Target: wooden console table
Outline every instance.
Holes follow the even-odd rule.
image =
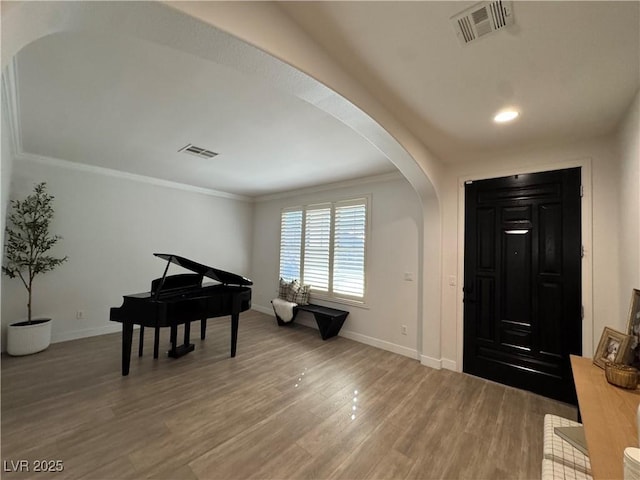
[[[591,465],[593,479],[623,479],[623,453],[625,448],[631,446],[638,447],[638,433],[636,423],[637,408],[640,402],[640,390],[630,390],[619,388],[608,383],[603,369],[593,365],[592,359],[571,355],[571,362],[578,399]]]

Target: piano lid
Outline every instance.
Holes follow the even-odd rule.
[[[154,255],[184,268],[205,276],[226,285],[250,285],[254,284],[251,280],[239,275],[228,272],[204,265],[180,256],[172,254],[168,254],[154,253]]]

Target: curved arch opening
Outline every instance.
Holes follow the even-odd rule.
[[[261,36],[260,32],[242,10],[247,6],[219,7],[214,23],[209,12],[202,10],[207,5],[194,5],[188,15],[162,4],[110,2],[26,3],[3,9],[3,72],[13,57],[27,45],[54,33],[76,31],[90,31],[112,35],[125,35],[162,45],[224,65],[250,75],[255,75],[336,118],[363,137],[392,162],[409,182],[418,196],[422,210],[422,223],[419,227],[418,266],[417,344],[416,351],[424,364],[441,367],[440,323],[441,297],[440,277],[441,263],[440,224],[441,209],[438,198],[437,187],[440,176],[439,163],[406,128],[398,124],[388,112],[350,79],[344,77],[338,68],[309,45],[291,38],[286,42],[299,52],[278,50],[278,41]],[[253,7],[264,9],[260,23],[266,18],[276,24],[284,20],[278,18],[270,5]],[[303,54],[310,52],[309,62],[317,61],[320,69],[314,70],[300,59]],[[2,188],[3,207],[8,197],[8,189]],[[286,29],[274,33],[275,37],[292,33]],[[179,5],[173,8],[190,9]]]

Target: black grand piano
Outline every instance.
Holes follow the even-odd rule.
[[[110,320],[123,323],[122,344],[122,375],[126,376],[129,372],[133,329],[133,324],[140,325],[139,357],[143,351],[144,327],[151,327],[155,328],[154,341],[154,358],[158,358],[159,338],[160,327],[170,327],[171,348],[167,354],[171,357],[177,358],[194,350],[194,345],[189,342],[191,321],[201,320],[201,339],[205,338],[207,318],[231,315],[231,357],[235,357],[240,312],[248,310],[251,306],[251,280],[241,276],[201,264],[178,255],[154,253],[154,255],[167,261],[163,276],[152,281],[151,291],[137,294],[125,295],[122,306],[110,308]],[[171,263],[194,272],[167,276],[167,272]],[[177,326],[184,324],[184,344],[177,346]],[[212,279],[219,283],[202,283],[204,277]]]

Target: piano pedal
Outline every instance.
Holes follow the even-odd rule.
[[[168,351],[168,356],[172,358],[178,358],[187,354],[195,349],[195,345],[190,343],[188,344],[184,344],[179,346],[174,349]]]

